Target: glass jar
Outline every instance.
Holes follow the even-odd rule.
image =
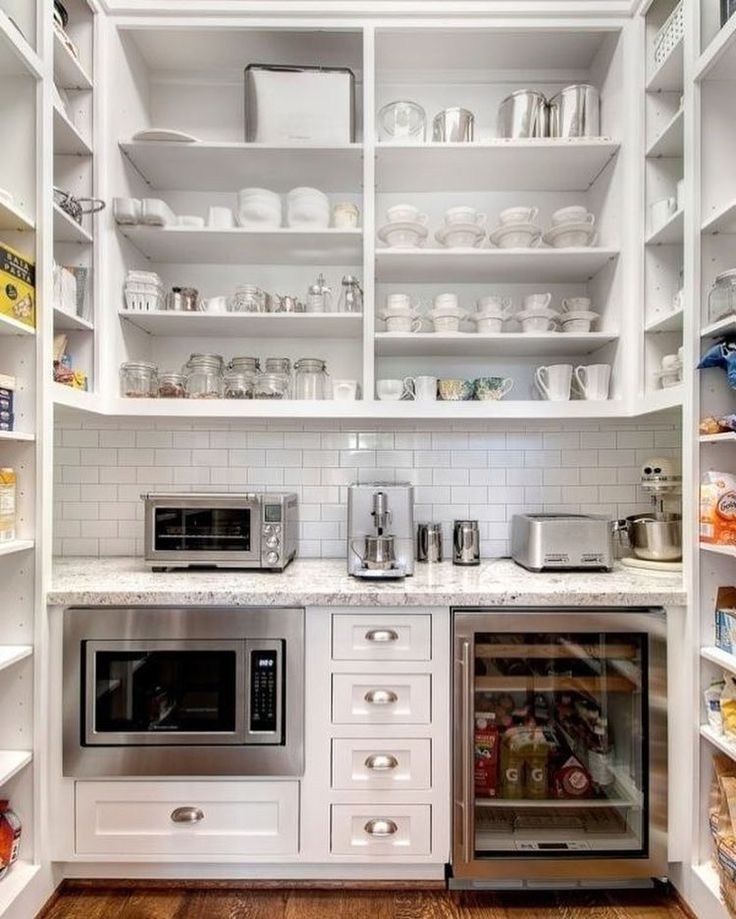
[[[223,361],[219,355],[192,355],[186,367],[186,397],[192,399],[213,399],[222,398],[223,392]]]
[[[227,366],[227,371],[235,371],[252,374],[254,377],[260,369],[260,362],[257,357],[243,356],[237,356],[232,358],[230,362]]]
[[[708,319],[710,323],[716,322],[728,316],[736,314],[736,269],[731,269],[716,276],[714,283],[708,295]]]
[[[320,359],[303,358],[294,363],[295,376],[294,381],[294,398],[304,400],[322,400],[330,397],[329,376],[326,370],[326,362]]]
[[[338,311],[342,313],[362,313],[363,307],[363,293],[358,278],[354,276],[349,275],[343,277],[341,293],[338,307]]]
[[[255,374],[236,370],[230,370],[224,375],[223,382],[225,399],[254,399]]]
[[[167,371],[168,372],[161,372],[158,376],[158,398],[186,398],[186,378],[183,373]]]
[[[229,302],[229,308],[231,312],[240,312],[263,313],[267,311],[268,297],[266,293],[260,288],[255,285],[241,285],[237,287],[234,295]]]
[[[278,373],[261,372],[256,378],[255,383],[254,395],[255,399],[278,399],[282,400],[289,398],[289,379],[282,374]]]
[[[320,313],[331,311],[332,296],[332,289],[327,285],[323,274],[320,274],[315,282],[308,287],[306,301],[306,312],[311,313]]]
[[[125,398],[156,398],[158,391],[157,366],[153,363],[142,361],[130,361],[122,364],[120,369],[121,395]]]

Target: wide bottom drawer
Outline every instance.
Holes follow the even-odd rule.
[[[358,855],[367,857],[417,855],[429,855],[431,851],[431,805],[395,805],[386,807],[365,805],[333,805],[331,809],[331,852],[336,855]]]
[[[298,850],[299,782],[81,782],[76,782],[76,850],[78,854],[147,855],[276,855],[295,854]]]

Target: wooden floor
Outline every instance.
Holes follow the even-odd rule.
[[[44,919],[686,919],[687,915],[673,898],[660,893],[644,892],[584,894],[536,893],[532,895],[519,894],[422,892],[418,891],[317,891],[299,890],[283,891],[183,890],[67,890],[42,914]]]

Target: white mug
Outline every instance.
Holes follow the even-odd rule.
[[[436,401],[437,397],[437,378],[432,376],[419,376],[415,377],[405,377],[404,382],[406,390],[413,399],[419,401]]]
[[[499,223],[504,226],[516,224],[533,223],[538,214],[538,208],[532,207],[515,206],[504,209],[499,215]]]
[[[415,333],[421,330],[422,322],[421,318],[408,315],[388,315],[385,320],[388,332],[410,332]]]
[[[511,315],[512,307],[512,303],[511,298],[507,297],[492,296],[490,295],[482,297],[477,300],[477,308],[479,313],[489,312],[492,311],[506,318]]]
[[[411,299],[408,294],[400,293],[393,293],[388,295],[386,300],[387,312],[395,314],[404,313],[409,314],[413,308]]]
[[[504,318],[500,316],[481,318],[476,318],[477,333],[499,333],[503,331]]]
[[[461,319],[459,315],[442,315],[433,317],[431,321],[435,332],[457,332],[459,331]]]
[[[548,309],[552,299],[552,294],[549,292],[539,294],[534,294],[528,295],[523,298],[523,305],[524,311],[536,311]]]
[[[572,311],[590,311],[592,304],[591,298],[579,296],[581,297],[571,297],[562,299],[561,304],[561,308],[563,312]]]
[[[209,228],[226,229],[233,228],[235,224],[233,213],[230,208],[221,206],[210,206],[209,208],[207,224]]]
[[[376,389],[379,400],[386,401],[398,401],[402,398],[406,391],[405,385],[403,379],[381,379],[376,382]]]
[[[650,223],[652,232],[654,232],[663,226],[677,210],[677,201],[675,197],[668,197],[653,203],[650,207]]]
[[[340,229],[352,229],[358,227],[359,219],[359,210],[357,206],[350,202],[339,202],[334,205],[332,215],[333,223],[333,227]]]
[[[332,385],[333,399],[336,401],[354,401],[357,397],[358,384],[356,380],[341,380],[332,380]]]
[[[609,398],[609,391],[611,372],[611,365],[603,364],[594,364],[596,365],[579,366],[574,369],[574,378],[581,395],[586,400],[605,400]]]
[[[457,294],[451,293],[442,293],[434,297],[434,308],[447,308],[458,309],[458,298]]]
[[[550,401],[568,401],[571,396],[571,386],[573,370],[572,365],[566,364],[542,366],[535,371],[535,382],[540,392],[544,398]]]
[[[389,223],[417,222],[425,226],[428,221],[428,216],[420,212],[418,208],[409,204],[399,204],[387,208],[386,215]]]

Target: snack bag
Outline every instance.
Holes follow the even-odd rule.
[[[736,677],[732,674],[724,674],[724,686],[720,700],[720,711],[723,724],[723,730],[726,735],[736,736]]]
[[[495,721],[495,713],[475,713],[474,750],[475,765],[474,770],[475,794],[479,797],[496,797],[498,792],[499,744],[499,731]]]
[[[700,542],[721,545],[736,545],[736,477],[730,474],[712,471],[707,473],[701,486],[700,501]]]

